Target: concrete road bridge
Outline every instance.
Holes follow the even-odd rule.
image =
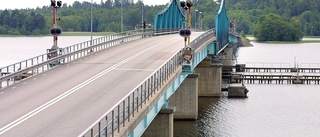
[[[226,12],[224,0],[221,1],[220,8],[216,16],[216,28],[199,32],[192,31],[190,38],[191,42],[186,45],[184,39],[177,34],[179,29],[187,28],[185,21],[187,17],[178,0],[172,0],[166,9],[155,15],[154,29],[150,31],[132,31],[99,38],[74,45],[54,51],[4,67],[0,69],[0,135],[5,137],[14,136],[34,137],[41,136],[81,136],[85,137],[100,136],[128,136],[132,137],[139,136],[173,136],[172,126],[173,118],[180,119],[197,119],[197,96],[221,96],[221,68],[225,63],[221,58],[232,57],[232,51],[236,46],[239,38],[237,34],[230,31],[229,22]],[[57,55],[52,57],[53,53]]]

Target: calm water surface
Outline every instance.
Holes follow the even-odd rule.
[[[217,98],[199,98],[199,116],[197,121],[175,121],[174,135],[177,137],[320,137],[320,85],[272,85],[246,84],[247,88],[249,89],[248,98],[244,99],[229,99],[225,97]],[[253,43],[254,47],[248,47],[240,48],[239,50],[237,63],[243,63],[259,65],[263,64],[274,65],[287,65],[294,66],[294,61],[301,65],[310,66],[319,66],[320,60],[320,43],[288,44],[269,44]]]
[[[53,40],[52,36],[47,36],[49,37],[0,37],[0,67],[2,67],[28,59],[36,56],[41,55],[46,53],[46,50],[51,48],[53,44]],[[83,42],[90,40],[92,38],[89,36],[64,36],[62,37],[58,37],[58,46],[61,47],[66,47]],[[96,38],[98,37],[93,37]]]
[[[175,121],[174,135],[177,137],[267,137],[316,137],[320,136],[320,85],[314,85],[250,85],[246,84],[247,88],[249,89],[248,98],[244,99],[229,99],[224,97],[218,98],[199,98],[199,118],[195,121]],[[319,66],[320,60],[320,43],[290,44],[269,44],[253,43],[254,47],[239,48],[237,63],[258,64],[284,64],[292,66],[295,61],[302,65],[308,65]],[[52,37],[0,37],[0,66],[5,66],[45,53],[47,49],[52,47]],[[59,37],[59,47],[66,47],[89,40],[91,37]]]

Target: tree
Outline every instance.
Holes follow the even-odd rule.
[[[256,26],[254,31],[254,35],[258,41],[298,41],[302,39],[303,35],[302,31],[301,24],[297,19],[292,19],[290,23],[285,21],[282,17],[276,14],[267,14],[269,15],[262,16]]]

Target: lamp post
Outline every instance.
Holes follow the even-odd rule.
[[[214,0],[212,1],[219,5],[220,4],[219,0]]]
[[[144,5],[143,0],[141,0],[141,5],[142,3],[141,10],[141,22],[143,25],[144,19]]]
[[[200,30],[202,30],[202,22],[203,16],[202,12],[199,12],[200,20]]]
[[[91,0],[91,18],[90,16],[91,20],[91,30],[90,28],[91,34],[90,32],[91,38],[90,45],[92,45],[93,35],[92,37],[93,27],[93,0]]]
[[[195,10],[195,20],[194,29],[196,29],[197,19],[197,14],[198,10]]]
[[[123,0],[121,0],[121,33],[123,33]]]

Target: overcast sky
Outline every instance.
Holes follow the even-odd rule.
[[[0,10],[9,9],[19,9],[24,8],[22,9],[28,8],[32,8],[41,7],[47,5],[47,6],[50,5],[50,1],[52,0],[5,0],[7,1],[2,1],[0,5]],[[148,5],[154,5],[165,4],[171,1],[169,0],[143,0],[144,3]],[[69,5],[73,3],[75,1],[79,1],[81,2],[86,1],[91,2],[91,0],[60,0],[63,2],[61,3],[66,3]],[[95,2],[99,4],[101,3],[101,0],[93,0],[93,2]],[[134,0],[134,2],[138,1],[139,0]],[[105,1],[107,0],[102,0]]]

